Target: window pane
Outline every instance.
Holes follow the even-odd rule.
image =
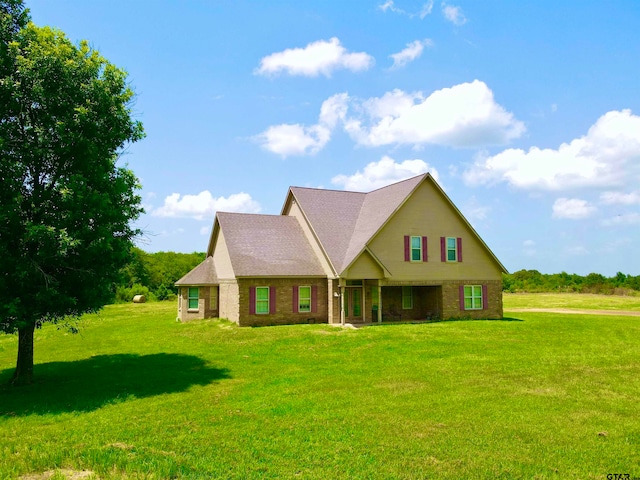
[[[300,300],[299,302],[298,311],[301,312],[310,312],[311,310],[311,305],[309,300]]]
[[[482,291],[482,286],[478,285],[473,285],[469,286],[465,285],[464,288],[464,308],[470,310],[480,310],[483,308]]]
[[[269,287],[256,287],[256,313],[263,314],[269,314]]]
[[[218,308],[218,291],[217,287],[211,287],[210,296],[210,308],[214,310]]]
[[[448,250],[447,253],[447,260],[450,261],[455,261],[456,259],[456,251],[454,250]]]
[[[191,309],[198,309],[198,305],[199,289],[198,287],[189,287],[188,292],[188,308]]]
[[[414,261],[418,261],[421,260],[421,253],[420,249],[412,249],[412,258],[410,258]]]
[[[418,248],[418,250],[421,246],[421,237],[411,237],[411,244],[412,248]]]
[[[298,310],[300,312],[311,312],[311,287],[306,286],[304,287],[299,287],[298,294],[299,299]]]
[[[454,237],[447,237],[447,249],[456,249],[456,238]]]

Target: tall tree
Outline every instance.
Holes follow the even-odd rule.
[[[126,73],[110,63],[84,41],[75,46],[59,30],[38,27],[31,23],[21,0],[0,0],[0,34],[3,43],[0,52],[0,253],[0,331],[18,334],[18,356],[12,384],[32,383],[34,329],[46,322],[57,322],[98,310],[110,300],[119,271],[127,262],[133,239],[139,232],[130,225],[141,213],[138,181],[133,172],[117,163],[123,147],[144,137],[142,124],[132,118],[131,105],[133,94],[127,83]]]

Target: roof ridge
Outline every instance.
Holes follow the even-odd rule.
[[[386,185],[370,191],[365,193],[368,194],[366,195],[377,192],[384,189],[397,185],[401,183],[406,182],[413,180],[414,180],[419,177],[424,177],[431,174],[428,172],[425,173],[417,175]]]
[[[348,193],[363,195],[365,195],[369,193],[370,192],[362,192],[350,190],[345,190],[333,189],[314,187],[306,187],[294,186],[290,186],[291,189],[298,189],[313,190],[325,192]]]
[[[423,181],[429,174],[425,173],[386,186],[367,193],[363,201],[358,214],[350,240],[340,267],[340,270],[344,269],[354,258],[354,249],[361,251],[370,240],[389,219]],[[363,215],[363,210],[370,207],[368,202],[373,201],[381,191],[390,187],[398,188],[399,184],[410,182],[415,183],[412,188],[404,193],[393,205],[390,212],[380,221],[375,223],[374,228],[370,228],[368,233],[366,239],[355,239],[356,229],[367,230],[366,225],[367,219]]]

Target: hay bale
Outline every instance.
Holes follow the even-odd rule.
[[[146,299],[144,295],[135,295],[133,298],[133,303],[145,303],[146,301]]]

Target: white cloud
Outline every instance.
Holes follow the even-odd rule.
[[[283,124],[270,127],[260,134],[254,137],[255,141],[261,144],[264,149],[286,157],[292,155],[313,155],[322,149],[331,138],[332,131],[341,120],[346,116],[348,95],[344,94],[337,94],[324,101],[321,107],[318,124],[308,127],[297,124]]]
[[[472,196],[462,208],[461,210],[466,218],[471,221],[477,221],[486,219],[488,214],[492,208],[479,202],[475,196]]]
[[[321,150],[329,140],[331,136],[331,131],[325,127],[317,125],[309,127],[305,127],[298,124],[283,124],[270,127],[255,138],[265,149],[282,156],[314,154]]]
[[[624,185],[630,182],[637,184],[640,172],[640,117],[633,115],[630,110],[608,112],[600,117],[584,136],[563,144],[556,150],[531,147],[528,152],[520,149],[508,149],[494,156],[477,159],[474,166],[464,173],[464,178],[467,184],[483,184],[506,182],[517,188],[531,189],[562,190],[581,187],[596,187],[601,188]]]
[[[271,54],[261,59],[259,68],[256,69],[254,73],[262,75],[276,75],[283,72],[294,75],[313,77],[320,75],[330,77],[333,71],[340,69],[345,69],[355,72],[366,70],[375,63],[373,57],[364,52],[350,53],[342,46],[338,38],[334,37],[328,41],[322,40],[310,43],[305,48],[294,48]]]
[[[388,0],[383,3],[379,5],[378,9],[384,12],[390,11],[394,13],[402,15],[406,15],[412,18],[418,16],[421,20],[431,13],[433,6],[433,0],[428,0],[422,7],[418,13],[411,13],[404,10],[396,6],[393,0]]]
[[[210,233],[210,227],[206,226],[202,227],[201,227],[199,232],[201,236],[202,235],[209,235]]]
[[[433,4],[433,0],[429,0],[428,2],[424,3],[421,10],[419,14],[420,19],[424,18],[432,12]]]
[[[429,172],[437,181],[439,178],[437,170],[425,162],[419,159],[407,160],[397,164],[391,157],[384,156],[380,161],[369,163],[362,172],[358,170],[356,173],[350,176],[344,175],[338,175],[332,178],[331,183],[335,185],[341,186],[344,190],[368,192],[396,182]]]
[[[624,214],[621,214],[609,219],[604,220],[600,223],[604,226],[622,226],[635,225],[640,224],[640,213],[628,213]]]
[[[225,197],[214,198],[210,192],[206,190],[196,195],[182,195],[178,193],[174,193],[166,197],[163,206],[156,209],[152,212],[152,215],[162,217],[187,217],[201,220],[206,217],[212,219],[216,211],[236,212],[247,213],[258,213],[261,209],[260,204],[253,200],[249,194],[243,192]]]
[[[590,205],[587,201],[580,199],[575,199],[559,198],[554,203],[552,209],[553,210],[552,217],[554,218],[577,219],[582,219],[587,218],[593,214],[596,210],[596,208]]]
[[[420,57],[425,47],[434,45],[430,39],[421,40],[416,40],[407,44],[406,48],[397,53],[390,55],[393,60],[392,68],[399,68],[403,67],[414,60]]]
[[[252,139],[268,150],[281,156],[314,154],[323,148],[330,139],[333,131],[340,124],[357,144],[367,146],[377,146],[393,144],[409,144],[417,147],[426,144],[432,144],[459,147],[468,147],[503,144],[521,135],[525,130],[524,124],[495,102],[492,91],[481,81],[475,81],[436,91],[425,98],[421,92],[407,93],[398,89],[386,93],[382,96],[362,100],[350,98],[347,93],[336,94],[323,102],[317,124],[310,126],[295,124],[284,124],[272,126]]]
[[[605,192],[600,195],[600,199],[603,204],[610,205],[629,205],[640,204],[640,191],[632,192],[627,194],[619,192],[609,191],[611,192]]]
[[[445,18],[452,23],[459,26],[465,24],[467,20],[463,13],[461,8],[453,5],[449,5],[443,2],[442,5],[442,12]]]
[[[345,128],[359,144],[373,146],[392,144],[433,144],[463,147],[502,144],[520,136],[525,130],[525,125],[494,101],[493,93],[484,82],[476,80],[470,83],[465,83],[435,91],[425,99],[421,92],[408,94],[400,90],[386,93],[383,97],[370,99],[363,102],[362,108],[372,122],[371,127],[363,126],[363,118],[348,118]]]

